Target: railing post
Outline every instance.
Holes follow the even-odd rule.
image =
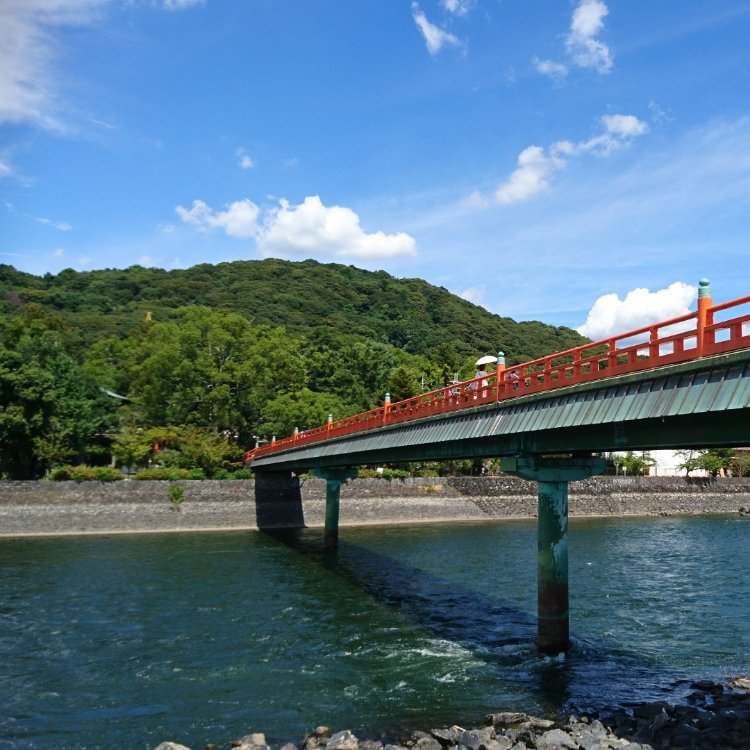
[[[296,442],[298,441],[299,437],[299,428],[295,426],[293,436],[293,441]]]
[[[617,343],[616,339],[610,339],[608,343],[608,369],[613,370],[617,365]]]
[[[658,343],[659,335],[658,326],[651,326],[649,334],[649,359],[654,360],[658,358],[659,354],[659,348]]]
[[[332,429],[333,423],[333,415],[329,413],[328,415],[326,428],[328,433]]]
[[[712,303],[710,284],[709,279],[703,278],[699,280],[699,287],[697,305],[697,354],[699,357],[703,356],[706,343],[714,343],[706,340],[706,326],[714,321],[708,321],[708,309]]]
[[[506,368],[504,351],[499,351],[497,356],[496,375],[496,400],[500,400],[502,394],[505,389],[505,382],[503,378],[503,375]]]
[[[384,400],[384,408],[383,421],[387,423],[391,408],[391,397],[390,393],[386,393]]]

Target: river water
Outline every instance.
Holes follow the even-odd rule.
[[[298,737],[320,723],[372,737],[394,737],[399,731],[454,724],[478,725],[488,711],[519,710],[552,717],[640,700],[680,700],[694,678],[720,679],[750,671],[750,578],[746,575],[750,518],[724,517],[570,520],[571,649],[567,657],[544,658],[536,653],[536,526],[526,521],[342,529],[338,552],[323,553],[320,530],[307,530],[285,538],[250,532],[0,539],[0,748],[149,750],[168,738],[199,750],[208,741],[220,743],[259,730],[274,744]]]

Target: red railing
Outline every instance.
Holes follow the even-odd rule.
[[[450,385],[392,404],[386,402],[382,407],[341,419],[257,447],[246,455],[249,460],[278,451],[384,426],[573,385],[659,367],[750,347],[750,295],[712,307],[710,298],[699,299],[698,311],[599,341],[583,345],[507,368],[500,363],[495,371],[486,376]]]

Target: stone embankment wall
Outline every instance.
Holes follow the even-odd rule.
[[[268,502],[256,505],[254,480],[174,482],[184,490],[184,501],[176,506],[170,499],[170,483],[130,481],[110,483],[0,482],[0,536],[81,533],[103,533],[257,528],[259,518],[272,518],[271,526],[297,525],[320,526],[324,523],[325,481],[307,478],[301,482],[301,503],[283,502],[269,495]],[[417,478],[406,480],[354,479],[342,486],[340,525],[445,522],[532,517],[536,515],[536,484],[512,477]],[[597,477],[570,485],[570,516],[602,516],[736,513],[750,507],[750,479],[715,479]]]

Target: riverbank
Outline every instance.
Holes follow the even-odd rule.
[[[216,480],[167,482],[123,481],[108,483],[94,482],[0,481],[0,536],[68,534],[137,533],[179,531],[258,529],[260,518],[271,518],[262,527],[302,526],[319,527],[325,523],[325,480],[303,479],[295,502],[279,502],[273,498],[256,498],[255,480]],[[402,480],[352,479],[341,487],[340,525],[402,524],[473,521],[536,517],[536,484],[509,476],[489,477],[414,478]],[[738,513],[750,508],[750,478],[687,479],[683,478],[603,476],[569,484],[569,510],[571,517],[677,515]],[[179,504],[169,488],[176,486],[183,490]]]
[[[465,729],[457,725],[414,732],[408,737],[383,741],[357,738],[350,730],[334,732],[326,726],[319,726],[298,742],[285,743],[278,750],[615,750],[622,748],[633,750],[667,750],[679,748],[698,748],[702,750],[746,750],[750,734],[750,680],[736,677],[725,685],[708,681],[693,683],[687,701],[681,705],[671,705],[665,702],[636,704],[600,717],[572,716],[562,722],[538,718],[519,712],[503,712],[487,714],[483,727]],[[203,750],[223,750],[230,747],[239,750],[271,750],[263,733],[255,732],[221,745],[207,742]],[[192,750],[176,742],[165,741],[155,750]]]

